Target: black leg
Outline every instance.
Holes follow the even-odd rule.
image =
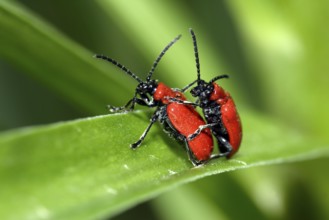
[[[199,126],[199,127],[194,133],[189,135],[188,137],[188,141],[190,141],[197,137],[204,129],[209,128],[210,128],[217,125],[217,123],[213,123],[211,124],[207,124]]]
[[[129,100],[127,104],[123,106],[119,107],[115,107],[110,105],[107,106],[110,112],[115,113],[119,112],[123,112],[130,111],[134,109],[135,102],[134,100],[136,99],[132,98],[134,99]],[[130,107],[130,108],[127,107],[131,106]]]
[[[144,106],[153,107],[157,106],[156,103],[152,102],[148,102],[145,100],[135,97],[128,101],[129,102],[125,105],[120,107],[116,107],[109,105],[107,106],[110,112],[116,113],[119,112],[125,112],[134,110],[135,104],[138,104]]]
[[[189,144],[186,138],[185,137],[184,142],[185,149],[188,155],[189,159],[195,167],[196,166],[200,165],[203,163],[195,159],[195,157],[189,146]]]
[[[199,80],[196,80],[186,86],[183,88],[179,90],[184,93],[184,92],[197,82]]]
[[[145,138],[153,124],[158,120],[158,111],[156,111],[153,115],[150,121],[151,121],[150,123],[143,133],[139,139],[139,140],[129,146],[133,149],[134,149],[138,147],[142,142]]]
[[[137,97],[135,96],[137,96],[137,92],[135,90],[135,93],[132,99],[128,101],[126,105],[120,107],[116,107],[109,105],[107,106],[110,112],[115,113],[119,112],[123,112],[132,111],[134,108],[136,101]]]
[[[225,148],[225,151],[221,153],[212,155],[211,156],[210,160],[211,159],[222,157],[226,157],[227,156],[231,153],[233,149],[230,143],[223,137],[216,137],[217,140],[219,145],[224,148]]]
[[[135,103],[139,104],[140,105],[150,107],[155,107],[159,105],[156,103],[156,101],[155,103],[153,99],[150,100],[146,98],[144,99],[135,98]]]
[[[177,102],[175,103],[190,105],[195,106],[199,106],[199,104],[197,103],[187,101],[175,98],[169,97],[166,98],[171,102]]]

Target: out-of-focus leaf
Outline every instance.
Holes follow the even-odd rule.
[[[284,2],[254,0],[250,1],[226,1],[234,17],[244,43],[244,49],[249,62],[254,68],[254,74],[260,81],[261,91],[257,100],[263,105],[266,111],[285,119],[287,122],[298,126],[322,136],[322,138],[328,138],[329,124],[329,117],[326,117],[329,107],[329,103],[322,100],[327,100],[329,76],[327,73],[329,68],[329,64],[326,58],[329,56],[329,48],[328,44],[329,36],[329,32],[327,28],[323,28],[328,20],[329,8],[328,1],[320,0],[317,5],[310,2],[301,3],[292,1],[288,3]]]
[[[112,65],[108,65],[106,70],[104,62],[93,58],[94,53],[87,51],[68,39],[50,26],[23,8],[12,2],[0,1],[0,41],[1,43],[0,58],[18,67],[23,70],[22,72],[27,74],[53,89],[60,94],[64,99],[93,113],[101,113],[110,98],[111,104],[122,103],[120,100],[123,98],[127,99],[133,93],[129,90],[134,84],[134,80],[124,80],[124,74],[114,74],[120,71]],[[113,70],[112,74],[108,70]]]

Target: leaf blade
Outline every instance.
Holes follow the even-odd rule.
[[[230,160],[223,159],[212,161],[205,166],[193,168],[182,148],[173,140],[167,138],[165,134],[159,131],[159,127],[152,129],[142,147],[135,151],[128,148],[129,144],[136,140],[147,125],[149,115],[141,112],[130,114],[118,114],[84,119],[63,123],[57,123],[52,125],[7,132],[0,136],[0,174],[1,184],[0,191],[3,196],[0,199],[4,207],[0,212],[0,216],[8,219],[23,218],[29,215],[37,219],[46,216],[50,218],[72,219],[111,216],[173,187],[207,176],[238,169],[271,164],[310,159],[329,155],[329,149],[327,145],[310,141],[302,135],[290,131],[285,127],[266,118],[261,118],[249,113],[243,116],[246,130],[243,145],[238,154]],[[18,198],[24,206],[15,207]],[[314,148],[309,148],[310,142],[314,143]],[[251,134],[259,134],[258,139]],[[267,144],[269,148],[260,147]]]

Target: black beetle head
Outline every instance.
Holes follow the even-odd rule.
[[[208,99],[212,92],[213,92],[214,88],[213,84],[212,83],[208,83],[203,80],[199,80],[198,83],[198,85],[191,90],[190,93],[191,93],[193,97],[197,97],[201,100],[203,100]]]
[[[136,93],[140,95],[150,95],[152,96],[156,89],[158,85],[156,80],[150,80],[147,82],[143,82],[139,83],[137,87],[136,88]]]

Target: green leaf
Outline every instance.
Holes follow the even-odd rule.
[[[195,188],[190,185],[186,185],[184,186],[173,190],[162,195],[155,200],[153,204],[160,214],[162,219],[168,219],[166,220],[177,219],[186,219],[193,220],[208,219],[206,220],[230,219],[224,213],[221,207],[215,206],[217,205],[208,200],[210,199],[205,196],[196,188]]]
[[[27,128],[4,133],[0,137],[0,200],[1,206],[0,215],[1,219],[22,219],[26,218],[39,219],[45,218],[70,219],[85,219],[106,217],[111,216],[169,189],[187,182],[211,175],[243,168],[329,156],[329,146],[314,139],[310,139],[270,119],[241,110],[244,128],[244,139],[240,151],[230,160],[222,159],[214,160],[201,167],[193,167],[182,147],[178,145],[176,141],[169,139],[159,126],[153,128],[141,147],[134,151],[129,148],[129,144],[137,140],[148,123],[149,114],[141,112],[103,116],[44,126]]]
[[[192,45],[187,32],[187,27],[193,27],[198,34],[202,64],[203,78],[208,79],[214,74],[225,72],[233,76],[228,87],[238,104],[253,105],[264,112],[276,114],[285,124],[239,108],[243,120],[244,137],[241,149],[231,160],[215,160],[203,167],[193,168],[182,148],[163,133],[159,127],[153,129],[141,148],[133,152],[128,146],[138,138],[147,124],[149,116],[145,113],[105,116],[40,127],[33,127],[0,134],[0,219],[38,219],[47,218],[86,219],[112,216],[164,191],[186,182],[217,173],[255,166],[287,162],[328,156],[328,144],[317,137],[309,136],[290,129],[286,124],[319,135],[328,141],[328,102],[323,102],[327,97],[328,55],[327,32],[324,28],[327,15],[327,3],[275,3],[256,0],[248,3],[235,1],[206,4],[192,1],[188,4],[172,2],[152,2],[96,1],[106,12],[110,21],[102,18],[103,23],[91,22],[98,29],[107,33],[106,37],[111,43],[121,41],[116,47],[129,62],[135,62],[131,69],[143,66],[128,51],[127,40],[145,56],[156,57],[164,45],[177,34],[182,33],[184,37],[175,48],[175,56],[169,57],[168,65],[162,66],[164,72],[155,76],[173,86],[182,86],[194,79],[195,68]],[[87,51],[49,25],[42,19],[13,1],[0,1],[0,56],[1,60],[42,83],[44,87],[52,89],[77,108],[99,113],[105,104],[123,104],[121,100],[128,99],[134,87],[133,80],[125,80],[117,68],[92,58],[93,52]],[[197,202],[201,201],[205,210],[215,217],[226,216],[239,219],[248,212],[253,220],[267,212],[279,217],[286,217],[284,211],[299,207],[294,212],[300,214],[300,203],[311,216],[320,206],[327,214],[328,196],[326,170],[327,162],[316,166],[313,161],[298,172],[304,179],[293,180],[291,173],[280,175],[267,168],[260,172],[243,171],[241,177],[227,182],[226,176],[219,175],[219,181],[203,178],[207,184],[166,195],[158,209],[167,212],[165,204],[192,199],[188,205],[200,208]],[[275,195],[282,182],[292,183],[288,193],[292,198],[288,205],[275,206]],[[55,14],[55,20],[62,20],[63,11],[77,8],[72,4],[70,8],[63,4],[57,9],[40,6],[39,10],[46,14],[48,10]],[[196,217],[199,213],[180,211],[176,216]],[[29,116],[25,108],[20,108],[17,114]],[[84,29],[75,35],[90,37]],[[112,36],[118,29],[123,30],[116,37]],[[209,189],[208,194],[194,189]],[[237,196],[231,192],[246,191]],[[286,172],[287,167],[281,168],[279,172]],[[213,206],[210,195],[216,198]],[[224,211],[218,214],[217,205]],[[13,100],[13,95],[4,93]],[[85,7],[82,11],[89,11],[89,7]],[[236,213],[236,207],[243,207]],[[233,82],[239,75],[244,76]],[[9,86],[18,88],[15,83]],[[25,91],[19,87],[18,92]]]
[[[130,89],[134,84],[133,80],[123,80],[122,74],[112,74],[107,70],[114,70],[119,72],[117,67],[108,65],[106,69],[104,62],[93,58],[94,52],[87,51],[61,34],[56,30],[31,13],[12,2],[0,1],[0,34],[1,44],[0,57],[6,61],[22,69],[24,73],[38,80],[43,84],[54,90],[69,102],[73,102],[76,108],[80,107],[94,113],[98,113],[103,112],[104,107],[111,98],[111,104],[117,104],[121,98],[128,99]],[[111,94],[123,94],[121,96]]]

